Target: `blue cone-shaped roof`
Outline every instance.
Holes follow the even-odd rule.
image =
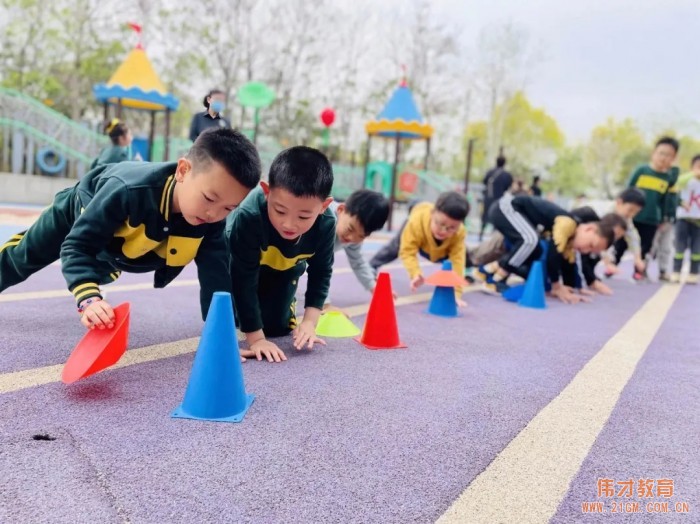
[[[417,107],[410,89],[403,82],[394,92],[384,108],[374,121],[366,123],[366,131],[371,135],[389,137],[412,138],[429,138],[433,132],[433,128],[427,124],[423,124],[423,118]]]
[[[381,113],[377,116],[377,120],[402,120],[405,122],[416,122],[421,123],[423,119],[415,103],[411,90],[406,86],[399,86],[394,92]]]

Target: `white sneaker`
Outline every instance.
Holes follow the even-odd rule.
[[[680,281],[680,273],[675,272],[671,274],[669,282],[672,283],[679,283]]]
[[[694,285],[698,284],[698,274],[688,274],[686,280],[686,284],[689,284]]]

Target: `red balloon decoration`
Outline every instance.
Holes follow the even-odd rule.
[[[325,108],[321,113],[320,117],[323,124],[327,127],[331,126],[335,120],[335,114],[334,110],[330,108]]]

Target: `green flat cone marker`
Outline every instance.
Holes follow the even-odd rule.
[[[319,336],[337,338],[353,337],[359,335],[361,331],[346,315],[338,311],[326,311],[320,318],[317,326],[316,333]]]

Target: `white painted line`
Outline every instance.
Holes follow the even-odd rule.
[[[533,418],[530,422],[474,481],[439,519],[437,524],[468,523],[546,523],[551,519],[603,427],[606,423],[622,392],[680,292],[681,286],[666,285],[660,288],[604,346],[583,368],[563,391]]]

